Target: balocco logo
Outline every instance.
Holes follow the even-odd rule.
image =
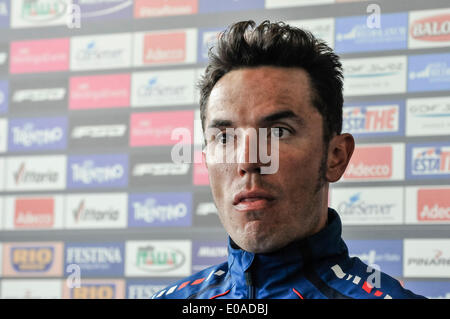
[[[414,21],[410,28],[410,33],[413,38],[425,41],[450,41],[450,14],[445,14],[443,15],[437,15]]]

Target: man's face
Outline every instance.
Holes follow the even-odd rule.
[[[208,102],[206,113],[205,128],[217,128],[222,132],[208,139],[204,154],[207,164],[212,192],[219,214],[220,219],[226,230],[235,243],[245,250],[253,252],[268,252],[281,248],[294,240],[316,233],[326,223],[327,194],[328,184],[323,182],[323,173],[321,165],[326,157],[323,140],[322,123],[322,115],[311,105],[311,90],[307,73],[299,68],[264,67],[246,68],[229,72],[218,81],[211,92]],[[225,146],[229,141],[224,133],[226,128],[255,129],[266,128],[269,133],[269,141],[278,138],[278,155],[279,163],[278,172],[271,174],[260,174],[261,162],[251,162],[246,155],[246,161],[228,163],[214,161],[213,150]],[[234,141],[236,152],[243,152],[248,155],[250,143],[248,138],[243,138],[238,142]]]

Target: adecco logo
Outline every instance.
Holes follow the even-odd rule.
[[[349,164],[342,179],[346,181],[379,180],[398,180],[403,179],[404,145],[402,144],[392,144],[388,145],[363,145],[356,147]]]
[[[430,223],[435,224],[450,223],[450,187],[446,186],[415,186],[406,188],[406,223]]]
[[[14,224],[16,228],[49,228],[53,226],[54,222],[54,198],[31,198],[29,199],[21,198],[15,200]]]
[[[409,23],[410,26],[409,31],[409,47],[414,48],[431,47],[448,46],[450,43],[450,9],[440,9],[436,10],[416,11],[410,12]]]

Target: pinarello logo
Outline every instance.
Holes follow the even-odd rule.
[[[174,145],[180,143],[180,140],[172,139],[172,132],[177,128],[184,128],[190,131],[190,137],[189,141],[183,141],[192,144],[192,139],[194,120],[194,111],[176,111],[174,112],[165,112],[139,113],[131,114],[130,123],[130,146],[134,147],[154,145]]]
[[[70,49],[70,41],[67,37],[62,39],[50,39],[26,41],[12,42],[10,49],[10,73],[42,72],[63,71],[69,69],[69,65],[70,59],[69,55]]]
[[[183,62],[186,58],[186,32],[175,32],[173,33],[152,33],[144,35],[144,42],[143,63],[146,64],[171,63]]]
[[[444,14],[442,15],[437,15],[414,21],[410,28],[410,33],[413,38],[418,40],[435,42],[439,42],[450,41],[450,14]]]
[[[53,198],[39,198],[35,199],[17,199],[15,203],[15,208],[14,223],[15,227],[20,228],[41,228],[52,227],[54,223],[54,202]]]
[[[392,169],[393,151],[391,146],[370,146],[368,147],[361,147],[355,148],[353,155],[344,175],[344,178],[349,179],[371,179],[388,178],[392,177]]]
[[[130,105],[130,88],[131,78],[130,74],[120,74],[116,75],[103,75],[97,76],[75,77],[70,79],[70,92],[69,109],[104,108],[125,107]]]
[[[417,195],[417,217],[419,221],[450,221],[450,187],[445,189],[419,189]]]
[[[173,0],[169,1],[165,0],[136,0],[135,3],[135,17],[140,18],[156,16],[180,15],[195,14],[198,10],[198,0]]]

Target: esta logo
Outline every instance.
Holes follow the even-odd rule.
[[[412,173],[416,175],[449,174],[450,172],[450,147],[437,147],[433,147],[417,148],[413,149],[412,166]]]
[[[399,124],[399,111],[398,106],[392,105],[386,106],[353,107],[348,107],[344,108],[343,117],[343,128],[344,130],[356,133],[385,132],[394,132],[398,130]]]

